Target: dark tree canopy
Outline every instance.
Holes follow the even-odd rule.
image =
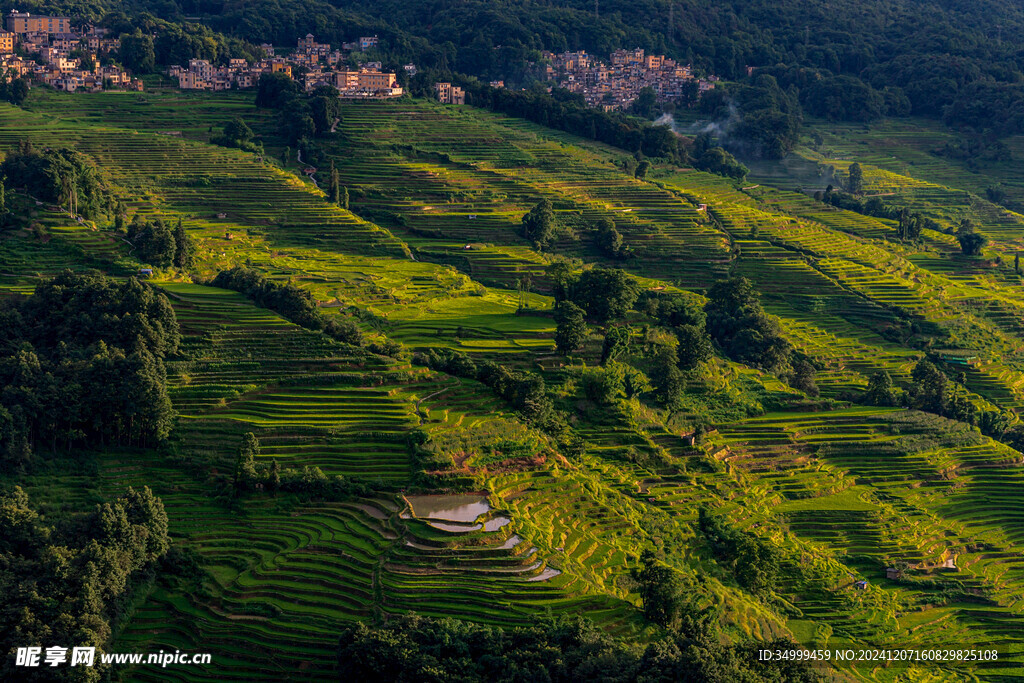
[[[464,683],[482,683],[494,681],[543,681],[561,683],[595,680],[634,683],[657,681],[756,681],[800,683],[823,680],[807,663],[765,664],[757,661],[756,648],[772,647],[793,648],[793,643],[781,641],[723,646],[705,639],[672,633],[644,647],[621,643],[580,617],[562,617],[516,628],[505,629],[449,619],[435,620],[408,614],[389,619],[385,624],[359,623],[341,632],[337,656],[339,680],[372,683],[414,683],[422,681],[460,681]]]
[[[23,188],[32,196],[41,200],[63,205],[87,218],[94,218],[105,212],[112,203],[112,198],[103,181],[99,170],[90,158],[77,151],[66,149],[46,149],[36,152],[28,142],[22,142],[17,150],[7,156],[0,168],[9,186]]]
[[[522,217],[523,237],[532,242],[537,249],[542,250],[548,246],[554,240],[556,229],[556,221],[551,200],[544,199]]]
[[[554,317],[556,322],[555,344],[559,354],[568,355],[580,347],[586,339],[588,331],[584,312],[580,307],[569,301],[563,301],[556,304]]]
[[[677,352],[678,363],[681,369],[692,369],[711,358],[713,354],[713,347],[707,331],[701,326],[684,324],[676,327],[676,336],[678,341]]]
[[[146,486],[140,490],[130,488],[119,498],[103,502],[71,524],[55,525],[43,521],[20,486],[0,493],[0,580],[4,593],[4,606],[0,613],[0,642],[8,652],[11,648],[57,643],[64,647],[96,647],[95,666],[87,670],[97,678],[82,677],[84,666],[77,671],[65,665],[58,671],[17,667],[13,655],[0,662],[0,676],[9,681],[96,680],[111,673],[109,665],[101,664],[100,655],[107,644],[123,602],[130,598],[140,578],[167,554],[169,547],[168,518],[161,501]]]
[[[37,286],[34,295],[0,310],[0,415],[0,453],[8,464],[24,463],[39,445],[54,450],[59,445],[69,448],[74,444],[89,446],[103,443],[150,444],[168,437],[174,415],[167,392],[163,358],[177,351],[180,338],[176,318],[165,296],[133,279],[120,284],[99,274],[74,274],[67,272]]]
[[[140,29],[136,29],[133,33],[122,35],[120,39],[120,48],[117,54],[125,67],[136,73],[150,73],[156,70],[156,55],[152,36],[144,35]]]
[[[707,328],[711,336],[729,358],[767,370],[776,372],[786,368],[792,347],[784,338],[777,322],[766,314],[761,307],[751,283],[743,277],[734,277],[715,284],[709,292],[705,312],[707,316]]]
[[[622,317],[635,303],[639,294],[639,288],[634,279],[622,269],[596,267],[582,272],[571,286],[570,299],[586,311],[588,317],[599,323],[603,323]]]

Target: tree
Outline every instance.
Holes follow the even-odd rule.
[[[894,406],[898,405],[898,397],[891,378],[887,372],[883,371],[875,372],[869,379],[864,399],[867,404],[878,406]]]
[[[983,248],[987,245],[988,241],[986,237],[974,231],[973,222],[968,218],[964,218],[961,222],[957,233],[957,237],[963,254],[969,256],[976,256],[981,254]]]
[[[641,556],[640,567],[632,572],[633,578],[637,583],[645,618],[665,628],[673,628],[678,627],[682,605],[682,584],[677,572],[659,561],[652,551],[646,549]]]
[[[174,233],[175,249],[175,253],[173,261],[175,267],[183,271],[190,269],[194,265],[195,257],[195,245],[192,239],[188,235],[183,227],[182,220],[180,216]]]
[[[55,452],[59,444],[69,451],[73,444],[88,447],[103,444],[150,446],[168,437],[174,414],[167,393],[164,358],[175,351],[181,338],[173,311],[165,297],[132,278],[118,284],[96,273],[77,274],[65,273],[37,285],[34,294],[0,313],[0,348],[15,350],[0,359],[0,453],[9,464],[22,463],[41,445]]]
[[[735,554],[735,575],[739,584],[755,595],[761,595],[771,590],[774,585],[780,569],[780,553],[777,548],[748,533],[741,533]]]
[[[820,394],[815,381],[816,370],[812,364],[805,359],[802,358],[795,361],[792,366],[793,370],[790,380],[791,386],[804,392],[809,396],[816,397]]]
[[[293,111],[285,110],[280,113],[279,120],[280,127],[291,145],[297,146],[302,150],[307,151],[306,160],[309,161],[308,149],[305,149],[306,141],[315,135],[316,129],[313,119],[301,109]]]
[[[88,218],[101,214],[110,205],[110,195],[104,186],[97,168],[91,159],[82,153],[70,149],[50,148],[36,151],[27,145],[19,145],[18,152],[8,154],[2,165],[2,173],[8,185],[24,188],[37,199],[66,205],[72,211]]]
[[[635,178],[643,180],[645,179],[651,167],[651,163],[646,160],[642,160],[638,164],[634,173]]]
[[[349,192],[347,188],[343,186],[341,189],[341,205],[344,210],[349,210]]]
[[[135,249],[134,255],[144,262],[160,267],[170,267],[174,265],[177,254],[176,235],[165,224],[161,218],[151,222],[141,222],[137,213],[135,219],[128,229],[127,239],[134,245]]]
[[[80,59],[79,68],[84,71],[91,72],[95,72],[96,64],[89,53],[85,52],[78,58]]]
[[[586,339],[588,332],[583,310],[578,306],[570,301],[563,301],[556,304],[554,316],[556,323],[555,344],[559,353],[566,356],[580,347]]]
[[[677,356],[669,346],[663,346],[659,351],[652,365],[651,375],[658,400],[667,407],[672,408],[678,405],[684,394],[686,384],[684,374],[679,368]]]
[[[708,294],[708,302],[704,308],[707,318],[707,330],[729,358],[773,372],[782,371],[786,366],[793,347],[784,339],[778,323],[763,311],[754,292],[752,284],[744,277],[734,277],[714,284]]]
[[[586,311],[588,317],[602,324],[610,320],[621,318],[637,300],[639,289],[635,281],[623,269],[596,267],[582,272],[571,288],[571,299]]]
[[[646,119],[650,119],[654,117],[655,109],[657,97],[653,87],[647,86],[640,90],[637,97],[632,104],[631,108],[634,114]]]
[[[279,109],[284,107],[299,95],[300,91],[299,85],[285,73],[279,72],[275,73],[265,73],[260,76],[255,103],[258,108],[272,108]]]
[[[235,489],[249,489],[256,483],[258,477],[254,458],[259,455],[260,449],[259,442],[254,433],[248,432],[243,435],[243,440],[237,451],[235,474]]]
[[[679,367],[685,370],[689,370],[710,359],[713,354],[713,348],[711,340],[705,329],[697,326],[684,324],[676,327],[676,337],[678,341],[677,352],[677,358]]]
[[[341,207],[340,184],[339,174],[332,161],[330,172],[329,191],[329,195],[333,203]]]
[[[623,247],[623,240],[622,236],[616,229],[614,222],[607,218],[602,218],[598,225],[596,242],[598,247],[606,254],[611,257],[616,258],[621,255]]]
[[[1020,423],[1007,429],[1002,436],[1002,441],[1019,452],[1024,453],[1024,423]]]
[[[848,172],[848,191],[854,194],[860,194],[863,189],[863,171],[861,165],[855,162],[850,165]]]
[[[924,218],[919,214],[910,212],[908,208],[904,207],[899,213],[898,233],[901,239],[906,239],[915,240],[919,237],[924,226]]]
[[[280,487],[281,483],[280,468],[276,458],[272,460],[268,480],[267,488],[272,492],[277,491]]]
[[[949,397],[948,392],[948,379],[937,367],[928,360],[922,359],[916,364],[912,373],[912,378],[915,383],[912,392],[914,407],[941,415],[945,413],[948,406]]]
[[[523,236],[532,243],[538,250],[542,250],[548,246],[554,238],[555,228],[555,219],[553,206],[550,200],[545,198],[526,214],[522,217]]]
[[[27,97],[29,93],[29,88],[28,81],[23,77],[20,76],[5,82],[0,79],[0,97],[5,100],[17,106],[21,105]]]
[[[254,134],[250,127],[239,117],[234,117],[224,128],[224,132],[225,136],[232,140],[243,143],[253,140]]]
[[[315,134],[322,137],[329,134],[336,119],[341,117],[341,103],[339,99],[337,90],[330,86],[320,86],[312,93],[309,100],[309,105],[315,128]]]
[[[125,67],[136,73],[153,73],[156,68],[156,61],[153,40],[149,35],[145,35],[137,27],[133,34],[123,34],[120,38],[120,47],[118,53],[121,61]]]
[[[547,266],[546,271],[552,282],[553,296],[555,303],[569,299],[571,287],[575,282],[571,267],[565,260],[557,259]]]
[[[612,362],[603,367],[590,368],[581,373],[580,382],[583,392],[587,399],[602,405],[610,405],[625,392],[625,373],[621,364]]]
[[[742,164],[731,154],[720,146],[711,146],[699,154],[694,161],[694,167],[700,170],[712,173],[742,181],[748,173],[747,167]]]
[[[60,671],[32,673],[10,659],[0,664],[0,677],[4,680],[39,681],[103,681],[111,672],[100,660],[111,636],[111,620],[123,614],[124,606],[132,602],[134,592],[156,573],[153,565],[168,555],[167,518],[161,502],[148,489],[130,490],[121,498],[105,501],[73,522],[65,520],[51,527],[42,522],[22,489],[16,487],[10,492],[0,493],[0,581],[5,586],[4,609],[0,615],[0,631],[10,643],[58,642],[65,647],[94,647],[98,650],[94,666],[84,667],[77,673],[65,665]]]
[[[143,562],[153,562],[166,553],[170,547],[170,541],[168,533],[168,517],[161,500],[153,494],[148,486],[144,486],[140,491],[130,487],[120,501],[125,512],[125,517],[131,525],[145,529],[146,533],[138,535],[138,541],[144,554]]]
[[[5,224],[7,212],[6,203],[6,196],[5,183],[2,177],[0,180],[0,228]]]
[[[254,142],[254,134],[250,127],[239,117],[235,117],[225,125],[222,134],[211,138],[210,142],[221,146],[240,149],[248,151],[256,151],[261,148]]]
[[[602,350],[600,362],[603,365],[629,353],[633,339],[633,332],[630,326],[626,325],[616,325],[609,328],[605,334],[602,346]]]

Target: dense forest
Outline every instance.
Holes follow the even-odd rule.
[[[176,317],[166,297],[134,279],[119,283],[98,273],[78,274],[67,272],[37,286],[35,293],[26,299],[9,301],[0,310],[0,435],[0,461],[8,468],[26,465],[36,451],[107,445],[152,446],[166,438],[170,432],[174,413],[167,393],[164,357],[176,353],[180,338]]]
[[[48,521],[42,517],[27,493],[17,486],[0,493],[0,583],[3,587],[3,607],[0,611],[0,640],[6,644],[15,642],[45,646],[94,647],[102,653],[120,619],[130,612],[132,596],[140,585],[152,579],[161,560],[172,559],[160,569],[169,578],[183,555],[178,550],[169,555],[168,517],[161,500],[146,487],[140,490],[128,488],[124,496],[98,504],[90,513]],[[96,655],[94,667],[28,668],[16,665],[14,656],[4,657],[0,672],[4,680],[35,681],[100,681],[113,673]]]

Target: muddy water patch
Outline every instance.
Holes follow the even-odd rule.
[[[541,573],[535,576],[525,579],[527,581],[533,582],[544,581],[557,576],[562,573],[558,570],[547,566]]]
[[[485,496],[473,494],[460,494],[456,495],[422,495],[406,496],[414,516],[419,518],[468,523],[474,522],[481,515],[489,512],[491,508]]]

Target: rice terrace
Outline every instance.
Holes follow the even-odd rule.
[[[1024,681],[1024,97],[1024,9],[1005,2],[870,1],[840,10],[822,2],[572,1],[440,0],[31,3],[4,6],[0,44],[0,589],[3,681],[716,681]]]

